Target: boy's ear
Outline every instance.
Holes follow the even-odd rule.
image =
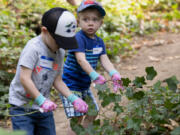
[[[101,26],[104,22],[104,21],[102,18],[101,22]]]
[[[42,32],[47,32],[48,31],[46,27],[42,26],[41,29]]]
[[[77,18],[77,27],[79,27],[79,18]]]

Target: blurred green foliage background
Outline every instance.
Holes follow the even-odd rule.
[[[100,35],[104,40],[106,44],[109,57],[112,58],[117,55],[127,55],[132,49],[130,45],[131,38],[136,35],[141,35],[141,36],[157,31],[177,31],[179,27],[176,23],[170,23],[175,22],[180,19],[180,14],[178,9],[179,5],[178,0],[99,0],[102,4],[106,10],[107,14],[104,20],[104,24],[102,28],[98,31],[98,35]],[[40,32],[39,29],[41,25],[40,23],[41,17],[44,12],[50,8],[60,6],[68,9],[76,15],[76,10],[77,6],[72,6],[64,0],[48,0],[44,1],[40,0],[0,0],[0,70],[6,70],[15,69],[21,50],[29,39],[35,36]]]

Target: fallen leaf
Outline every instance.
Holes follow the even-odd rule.
[[[164,124],[164,127],[169,128],[167,129],[173,130],[175,128],[173,126],[168,124]]]
[[[158,62],[160,61],[160,59],[153,56],[148,56],[151,61]]]
[[[178,83],[177,88],[180,89],[180,84],[179,85]]]
[[[180,57],[180,56],[175,56],[176,59],[179,59]]]
[[[177,127],[179,127],[179,125],[175,120],[169,119],[172,125],[172,126]]]
[[[140,44],[134,44],[133,43],[132,48],[137,49],[139,49],[143,46]]]
[[[122,69],[129,70],[136,70],[137,68],[137,66],[133,66],[135,65],[131,66],[121,67]]]

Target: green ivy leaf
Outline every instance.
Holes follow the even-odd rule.
[[[97,112],[96,107],[94,103],[90,97],[87,97],[85,100],[88,105],[88,113],[86,113],[90,116],[96,116],[98,114],[98,110]]]
[[[136,77],[134,81],[133,80],[134,85],[138,88],[142,88],[143,85],[146,84],[144,76],[140,77]]]
[[[161,82],[159,81],[157,82],[153,85],[153,87],[155,90],[159,90],[161,87]]]
[[[179,135],[180,131],[180,126],[174,129],[174,130],[169,133],[172,135]]]
[[[103,91],[108,89],[108,87],[106,83],[102,85],[97,84],[95,85],[95,89],[97,89],[99,91]]]
[[[122,78],[123,83],[123,87],[124,86],[128,87],[131,82],[132,81],[128,78]]]
[[[170,99],[166,99],[168,100],[165,100],[164,105],[166,108],[170,110],[176,107],[179,103],[172,103]]]
[[[139,130],[140,125],[141,121],[140,119],[132,118],[130,118],[127,122],[127,129],[130,129]]]
[[[115,103],[115,105],[113,109],[113,112],[114,110],[117,114],[118,115],[122,113],[123,111],[124,113],[123,107],[121,106],[117,103]]]
[[[72,129],[76,134],[81,135],[86,135],[85,129],[79,124],[78,123],[78,118],[74,117],[72,119],[71,117],[70,124],[70,125]]]
[[[164,81],[168,84],[168,88],[171,90],[175,90],[174,91],[177,89],[177,85],[179,82],[175,76],[173,76],[169,78]]]
[[[97,125],[100,126],[100,119],[97,119],[93,121],[93,125]]]
[[[128,99],[132,99],[133,97],[133,93],[134,95],[133,90],[131,87],[127,87],[129,88],[126,88],[126,93],[125,93]]]
[[[106,96],[103,100],[101,104],[103,107],[104,107],[110,104],[112,100],[111,101],[110,97]]]
[[[137,91],[139,92],[135,92],[133,96],[133,98],[138,99],[139,100],[143,98],[145,94],[143,91]]]
[[[146,79],[149,80],[153,80],[154,78],[157,74],[157,73],[154,69],[154,67],[146,67],[145,71],[146,71],[147,74]]]

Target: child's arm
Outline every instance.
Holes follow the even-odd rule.
[[[94,83],[100,84],[104,84],[106,81],[104,77],[100,75],[94,70],[86,59],[85,54],[81,52],[75,52],[75,56],[77,60],[78,63],[85,72],[90,76],[91,80],[93,80]]]
[[[100,61],[103,67],[108,73],[113,70],[115,70],[115,69],[113,65],[107,55],[108,54],[104,54],[100,56]]]
[[[40,92],[39,92],[31,78],[32,72],[32,70],[28,68],[21,66],[20,77],[21,84],[22,84],[26,92],[31,95],[32,98],[35,99],[40,95]]]
[[[22,84],[26,92],[31,95],[32,98],[36,100],[35,101],[45,112],[52,111],[55,109],[56,109],[57,105],[51,101],[46,99],[38,90],[35,85],[31,78],[32,72],[32,70],[23,66],[21,66],[20,77],[21,84]]]
[[[104,54],[100,56],[100,61],[105,70],[108,72],[111,77],[111,79],[113,82],[114,88],[114,90],[116,93],[119,88],[121,89],[124,89],[122,85],[121,77],[119,73],[115,68],[109,59],[107,55],[108,54]]]
[[[64,82],[63,81],[60,75],[58,75],[55,80],[53,86],[54,84],[55,89],[57,90],[71,102],[76,110],[82,113],[86,113],[88,110],[88,106],[82,99],[71,93],[71,92]]]
[[[84,71],[88,74],[90,74],[93,70],[94,72],[94,70],[86,59],[85,54],[86,53],[79,52],[75,52],[75,56],[78,63]]]

